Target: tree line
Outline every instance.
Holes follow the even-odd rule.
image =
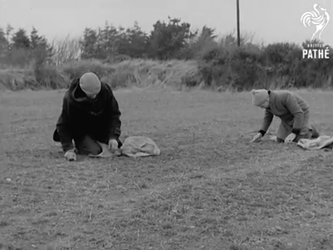
[[[49,42],[45,37],[41,36],[35,28],[29,33],[23,29],[14,30],[10,25],[5,28],[0,28],[0,65],[26,65],[32,62],[36,65],[54,64],[58,65],[70,61],[84,59],[97,59],[103,62],[111,63],[136,58],[159,60],[170,60],[174,59],[187,60],[196,60],[198,64],[198,71],[200,76],[196,82],[204,81],[206,85],[214,85],[225,84],[234,88],[241,89],[262,84],[268,81],[277,80],[282,87],[290,86],[301,87],[329,85],[333,85],[333,49],[319,41],[304,41],[301,46],[294,43],[274,43],[266,45],[252,43],[251,37],[241,36],[241,46],[237,47],[237,38],[231,33],[219,39],[213,28],[204,26],[199,30],[191,31],[191,25],[178,18],[168,18],[167,22],[157,21],[149,33],[144,32],[136,21],[131,28],[116,27],[106,22],[103,27],[95,28],[85,28],[80,39],[68,39],[64,41],[55,41]],[[304,59],[302,54],[309,43],[314,43],[329,51],[327,59]],[[193,83],[193,78],[188,81]]]
[[[191,25],[176,18],[169,18],[168,22],[157,21],[153,26],[153,30],[149,34],[143,31],[136,21],[131,28],[116,27],[106,22],[104,27],[95,29],[87,28],[83,31],[82,37],[78,41],[67,40],[67,44],[62,44],[62,49],[59,48],[60,42],[50,42],[44,37],[39,35],[34,26],[30,34],[25,30],[21,28],[16,31],[9,25],[5,28],[0,28],[0,62],[6,62],[9,64],[24,64],[34,58],[36,50],[43,51],[46,58],[56,58],[62,52],[64,58],[57,61],[67,61],[79,57],[83,59],[91,59],[112,60],[115,58],[145,58],[161,60],[180,59],[194,59],[198,51],[198,47],[213,41],[217,37],[214,33],[214,29],[204,26],[201,31],[191,31]],[[68,56],[69,52],[73,55]],[[65,45],[68,48],[64,49]]]

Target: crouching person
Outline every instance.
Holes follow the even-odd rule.
[[[318,138],[319,134],[315,128],[315,127],[309,124],[309,107],[305,101],[298,95],[286,90],[278,90],[272,91],[270,90],[260,89],[251,91],[253,105],[265,109],[265,112],[262,125],[260,129],[251,142],[259,141],[265,134],[270,126],[275,115],[281,119],[281,123],[278,129],[276,137],[278,142],[290,143],[291,142],[297,142],[303,138],[307,139]]]
[[[89,155],[97,155],[102,152],[102,148],[98,142],[108,144],[111,150],[115,150],[121,147],[122,143],[119,139],[121,132],[121,123],[120,119],[121,113],[119,109],[118,103],[110,87],[99,79],[94,73],[89,72],[84,74],[79,78],[73,80],[68,90],[64,95],[61,114],[56,124],[56,128],[53,134],[53,141],[61,143],[65,158],[70,161],[76,161],[76,154]]]

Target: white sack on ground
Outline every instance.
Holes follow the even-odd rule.
[[[156,156],[160,155],[161,151],[160,150],[154,141],[148,137],[142,136],[131,136],[127,138],[126,138],[122,146],[116,154],[117,156],[122,155],[130,157]],[[114,154],[108,149],[108,145],[107,145],[103,143],[98,143],[100,144],[102,148],[102,152],[98,155],[90,155],[90,157],[103,158],[105,158],[112,157]]]

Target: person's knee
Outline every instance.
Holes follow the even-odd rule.
[[[80,143],[78,143],[78,152],[79,150],[80,154],[84,154],[89,155],[89,154],[93,155],[97,155],[101,153],[102,152],[102,148],[99,144],[98,142],[87,136],[86,137],[82,139]]]

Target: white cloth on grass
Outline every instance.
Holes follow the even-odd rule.
[[[119,149],[114,153],[113,153],[108,149],[108,145],[98,142],[101,146],[102,148],[102,152],[98,155],[90,155],[91,157],[100,158],[106,158],[114,156],[112,155],[116,155],[118,156],[122,155],[130,157],[156,156],[160,155],[161,151],[160,150],[156,144],[151,138],[143,136],[129,136],[131,137],[127,137],[123,143],[122,147]]]
[[[330,148],[328,149],[333,149],[333,136],[319,136],[318,138],[314,139],[300,139],[297,144],[299,146],[304,149],[309,150],[316,150]]]

